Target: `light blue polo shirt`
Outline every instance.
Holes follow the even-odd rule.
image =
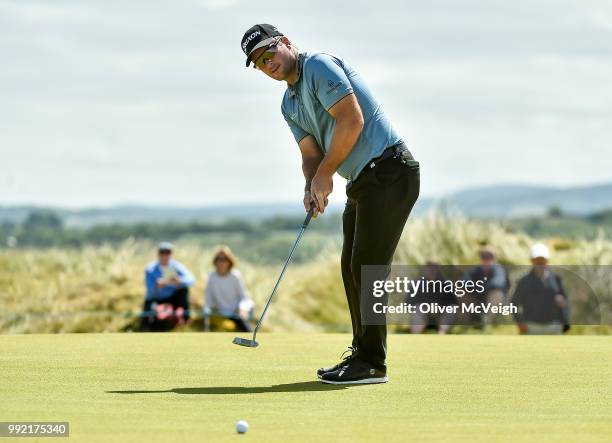
[[[298,79],[294,85],[288,85],[282,103],[281,110],[297,142],[309,134],[313,136],[325,154],[330,147],[335,126],[335,120],[328,111],[338,101],[353,92],[361,108],[364,120],[364,127],[350,154],[340,166],[337,172],[346,179],[353,180],[372,158],[379,156],[388,147],[400,142],[401,138],[394,129],[370,90],[356,71],[340,58],[326,53],[299,53],[297,65]]]

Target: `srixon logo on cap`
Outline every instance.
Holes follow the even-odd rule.
[[[246,48],[249,42],[256,37],[257,37],[261,35],[261,31],[257,30],[258,31],[255,31],[246,38],[242,44],[242,48],[246,55]]]

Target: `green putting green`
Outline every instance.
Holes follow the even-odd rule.
[[[563,337],[394,335],[389,337],[389,384],[345,387],[323,385],[314,378],[317,367],[335,362],[349,342],[348,334],[258,334],[259,348],[242,348],[231,343],[235,334],[193,333],[160,334],[0,335],[0,421],[70,421],[70,441],[102,442],[115,441],[153,442],[184,441],[306,441],[310,442],[401,441],[610,442],[612,438],[612,338],[600,336],[567,336]],[[246,420],[250,426],[248,433],[239,436],[234,429],[237,420]]]

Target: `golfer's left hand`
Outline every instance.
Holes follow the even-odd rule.
[[[312,199],[316,206],[317,212],[323,213],[328,203],[328,196],[333,192],[333,174],[329,174],[319,171],[318,170],[311,182],[310,189]]]

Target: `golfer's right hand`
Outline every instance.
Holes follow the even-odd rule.
[[[311,207],[313,208],[313,217],[317,218],[316,217],[319,213],[312,197],[310,191],[305,191],[303,202],[306,212],[310,211]]]

